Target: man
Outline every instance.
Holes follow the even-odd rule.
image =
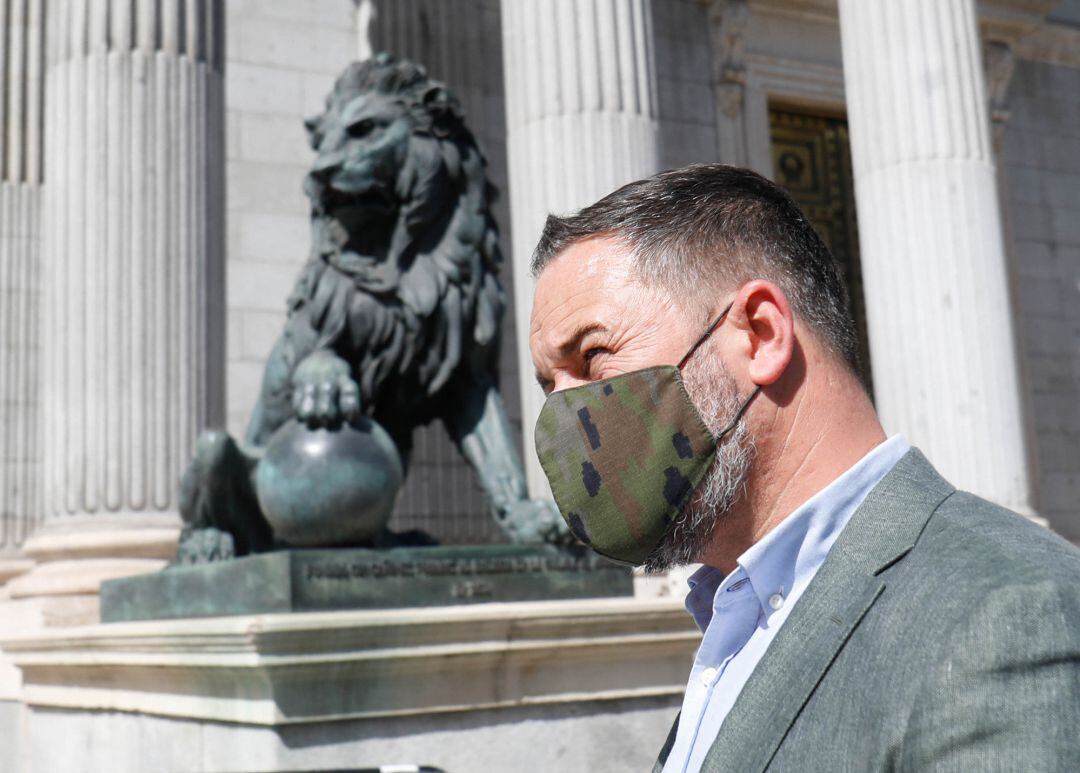
[[[703,633],[680,713],[657,762],[656,771],[863,770],[1080,770],[1080,552],[1045,529],[948,484],[900,435],[887,439],[859,376],[856,339],[844,289],[830,254],[796,205],[780,188],[750,171],[718,165],[696,165],[628,185],[573,216],[549,218],[533,259],[537,282],[529,341],[539,381],[549,396],[537,423],[536,446],[561,512],[577,536],[605,556],[654,569],[701,561],[685,604]]]

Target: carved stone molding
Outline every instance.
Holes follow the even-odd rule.
[[[990,117],[995,126],[1007,122],[1010,116],[1007,100],[1007,94],[1015,69],[1015,58],[1011,45],[1007,42],[999,40],[990,40],[984,44],[984,64],[987,82],[987,94],[990,110]]]
[[[745,88],[747,80],[745,48],[745,35],[750,13],[747,0],[703,0],[707,7],[712,44],[713,84],[718,110],[728,118],[736,119],[743,110]]]
[[[1013,47],[1016,56],[1021,59],[1074,68],[1080,68],[1080,29],[1065,25],[1049,23],[1017,39]]]
[[[701,635],[675,600],[594,599],[579,601],[535,602],[390,610],[248,616],[113,624],[51,630],[17,638],[9,634],[0,645],[23,674],[22,701],[28,706],[90,711],[112,711],[269,726],[364,717],[404,716],[515,706],[682,694],[686,669]]]

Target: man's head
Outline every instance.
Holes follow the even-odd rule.
[[[858,343],[845,289],[830,251],[797,205],[782,188],[748,169],[718,164],[696,164],[627,184],[572,216],[549,216],[533,257],[531,269],[535,276],[573,243],[600,236],[615,237],[633,256],[633,272],[647,285],[662,288],[691,306],[704,309],[716,303],[716,292],[722,288],[735,289],[751,279],[769,279],[783,291],[794,313],[833,351],[858,372]]]
[[[844,288],[830,254],[803,214],[782,189],[751,171],[720,165],[696,165],[629,184],[575,215],[549,218],[534,256],[533,269],[538,276],[530,339],[538,379],[547,393],[653,366],[677,364],[722,308],[732,302],[731,312],[688,361],[683,372],[687,392],[714,436],[733,419],[741,403],[759,386],[765,388],[774,413],[790,403],[805,375],[807,359],[857,382],[857,344]],[[717,459],[647,562],[653,569],[700,559],[720,518],[733,508],[749,484],[758,436],[779,431],[782,421],[765,409],[757,423],[745,415],[719,446]]]

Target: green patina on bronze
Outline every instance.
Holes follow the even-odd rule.
[[[602,555],[635,563],[644,561],[715,458],[715,442],[686,393],[678,368],[664,365],[554,393],[548,398],[536,424],[536,449],[562,515],[576,536]]]

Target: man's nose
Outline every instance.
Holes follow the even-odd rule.
[[[555,392],[580,386],[589,383],[589,381],[572,375],[568,373],[556,373],[553,378],[553,386],[552,391]]]

